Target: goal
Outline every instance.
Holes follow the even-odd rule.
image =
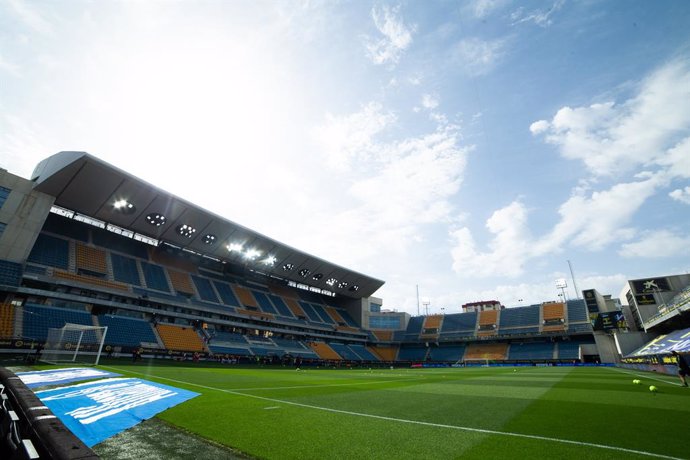
[[[76,363],[84,365],[98,365],[100,357],[107,331],[107,326],[99,327],[67,323],[61,328],[49,328],[46,342],[41,354],[40,360],[51,364],[70,363]]]

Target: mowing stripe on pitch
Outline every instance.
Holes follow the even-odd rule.
[[[680,458],[656,453],[600,444],[556,438],[544,436],[500,431],[435,423],[375,415],[306,404],[249,394],[234,390],[230,390],[163,377],[106,366],[100,366],[103,367],[145,376],[149,378],[161,379],[177,383],[240,396],[276,403],[289,405],[328,412],[400,423],[442,428],[477,433],[530,439],[608,450],[671,460],[684,460]]]
[[[664,379],[656,378],[649,374],[642,374],[629,371],[623,370],[619,368],[609,368],[612,370],[616,371],[620,373],[626,374],[643,378],[648,379],[654,380],[665,383],[670,385],[681,386],[681,384],[676,382],[672,382]],[[671,376],[668,377],[671,378]]]

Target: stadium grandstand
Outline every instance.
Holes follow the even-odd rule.
[[[496,300],[470,303],[456,313],[413,316],[403,312],[381,310],[383,300],[373,296],[385,282],[290,247],[175,196],[85,152],[60,152],[41,162],[28,180],[0,170],[0,351],[7,359],[35,360],[52,331],[68,325],[105,329],[100,349],[86,349],[86,353],[102,353],[112,359],[136,355],[171,360],[193,359],[246,364],[366,366],[611,365],[672,372],[670,364],[658,355],[690,345],[690,274],[628,281],[620,301],[591,289],[582,292],[583,299],[546,300],[532,305],[507,308]],[[66,341],[58,352],[71,353],[76,344]]]

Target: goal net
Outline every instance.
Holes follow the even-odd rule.
[[[68,363],[76,363],[84,365],[98,365],[107,331],[107,326],[99,327],[67,323],[61,328],[49,328],[46,342],[41,354],[40,360],[51,364]]]

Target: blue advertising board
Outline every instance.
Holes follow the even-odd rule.
[[[79,438],[90,447],[167,409],[197,396],[197,393],[137,378],[112,378],[80,384],[35,392],[40,400]]]
[[[109,377],[113,377],[121,375],[115,373],[93,368],[63,368],[61,369],[55,369],[38,371],[24,372],[18,372],[17,375],[27,387],[34,388],[49,385],[59,385],[78,381],[91,380]]]

